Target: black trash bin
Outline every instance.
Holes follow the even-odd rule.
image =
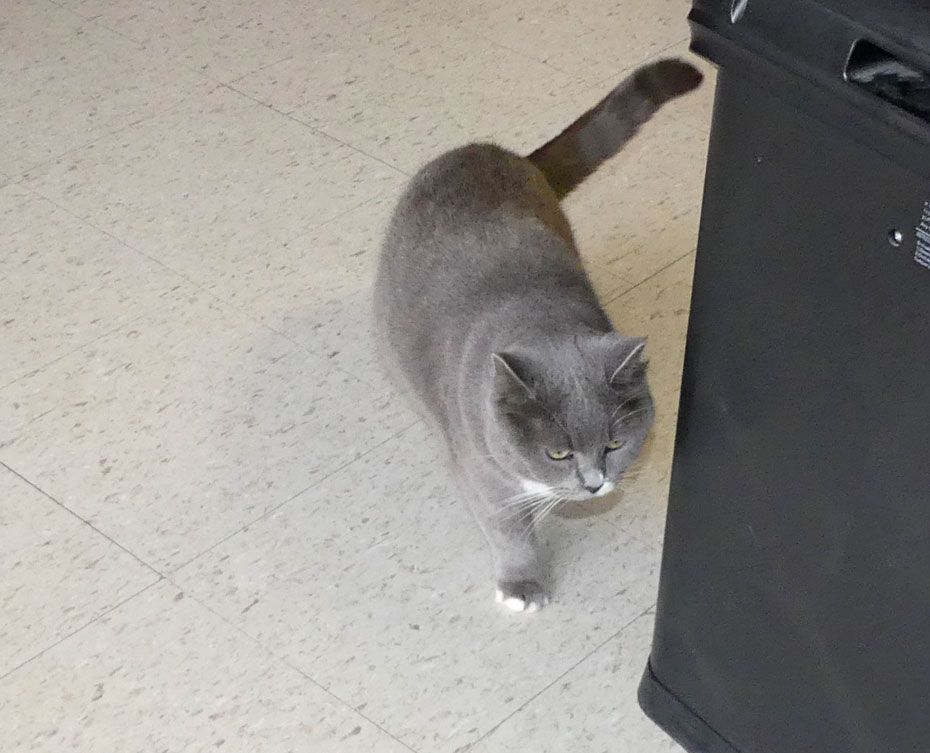
[[[923,753],[930,750],[930,0],[696,0],[691,13],[694,50],[720,66],[711,134],[653,648],[640,689],[640,703],[648,715],[693,753]]]

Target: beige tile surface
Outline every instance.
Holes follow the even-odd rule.
[[[149,589],[22,668],[13,683],[0,684],[0,749],[10,753],[57,753],[65,749],[106,753],[151,753],[155,751],[234,751],[238,753],[276,753],[302,750],[317,753],[399,753],[409,750],[300,674],[284,664],[170,584],[164,583]]]
[[[374,447],[413,421],[411,414],[383,389],[375,390],[303,351],[259,324],[218,303],[208,294],[182,288],[160,316],[126,327],[6,388],[0,407],[0,458],[158,569],[169,571]]]
[[[428,159],[447,149],[472,140],[497,140],[506,144],[525,121],[558,102],[581,85],[576,78],[451,25],[427,22],[390,39],[370,42],[360,48],[310,47],[236,82],[236,88],[362,151],[387,162],[410,175]]]
[[[395,185],[401,175],[394,170],[226,88],[204,86],[198,95],[171,109],[28,174],[24,182],[31,188],[153,258],[183,267],[182,255],[210,255],[214,245],[225,245],[231,236],[259,235],[285,241],[344,212]]]
[[[610,302],[607,309],[618,329],[627,334],[648,337],[646,352],[650,365],[650,382],[657,408],[656,426],[636,469],[624,484],[617,506],[621,524],[626,531],[648,543],[660,545],[664,531],[666,496],[669,483],[683,361],[683,345],[686,334],[695,254],[691,253],[680,259],[645,282]]]
[[[673,117],[687,115],[687,108],[696,104],[684,98],[660,112],[620,154],[567,199],[566,210],[574,226],[583,256],[635,285],[695,249],[706,152],[706,134]]]
[[[16,174],[168,107],[195,91],[202,76],[165,60],[156,50],[108,32],[70,12],[44,0],[5,0],[0,21],[0,107],[3,113],[0,131],[0,169]]]
[[[163,304],[162,297],[183,279],[43,198],[16,183],[0,189],[0,297],[8,307],[0,324],[3,341],[3,358],[0,364],[0,387],[147,314],[156,313]]]
[[[357,708],[417,750],[453,751],[471,742],[539,690],[654,602],[659,547],[644,545],[606,519],[558,520],[545,532],[555,578],[554,603],[536,618],[501,614],[494,602],[489,551],[464,502],[455,494],[430,432],[419,426],[399,436],[181,570],[176,577],[180,585]]]
[[[563,0],[547,0],[532,2],[497,3],[492,0],[467,0],[454,6],[450,11],[464,27],[505,47],[517,51],[552,67],[592,82],[609,78],[689,36],[685,17],[690,4],[681,0],[664,0],[648,3],[574,3]]]
[[[695,249],[707,148],[707,132],[715,73],[713,67],[691,54],[684,41],[655,57],[682,57],[699,66],[707,78],[703,88],[665,106],[616,157],[610,160],[566,199],[565,208],[572,223],[584,259],[595,274],[599,270],[608,271],[630,288]],[[565,99],[524,124],[506,143],[520,152],[527,153],[560,132],[581,113],[594,106],[624,75],[619,74],[600,83],[571,91]],[[609,300],[617,290],[605,293]]]
[[[384,377],[378,361],[376,345],[372,336],[370,296],[381,239],[402,186],[395,189],[299,237],[259,259],[245,258],[237,269],[251,281],[247,286],[253,297],[242,303],[243,309],[292,342],[342,368],[370,384],[383,384]]]
[[[614,753],[618,751],[648,751],[652,753],[682,753],[682,749],[660,731],[642,714],[635,702],[637,689],[644,669],[643,657],[649,654],[654,616],[648,613],[640,617],[559,679],[470,750],[474,753],[521,753],[532,750],[541,753],[560,753],[571,750],[582,750],[586,753]]]
[[[0,678],[24,662],[95,619],[157,580],[158,576],[135,558],[56,503],[4,466],[0,466],[0,588]]]
[[[522,152],[534,149],[599,100],[630,68],[656,56],[687,55],[686,0],[565,2],[267,0],[7,0],[0,16],[0,464],[0,511],[0,751],[186,752],[207,750],[419,753],[628,750],[670,753],[677,749],[639,713],[633,695],[648,654],[713,86],[667,106],[630,145],[566,201],[588,270],[621,331],[646,335],[659,418],[647,451],[620,494],[550,519],[543,533],[553,572],[554,602],[536,616],[502,614],[493,603],[489,552],[440,459],[436,439],[384,382],[370,332],[369,294],[383,228],[408,175],[444,148],[487,137]]]
[[[63,4],[82,16],[138,42],[157,48],[164,57],[220,81],[229,82],[305,50],[339,46],[358,54],[370,40],[388,39],[420,25],[435,12],[431,4],[420,0],[398,3],[387,0],[360,0],[350,3],[327,0],[304,2],[297,0],[266,0],[258,4],[252,0],[231,0],[221,3],[204,3],[193,0],[140,0],[136,2],[121,0],[61,0]]]

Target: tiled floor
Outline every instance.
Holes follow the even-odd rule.
[[[0,751],[101,753],[310,751],[317,753],[589,752],[678,750],[637,709],[634,692],[648,653],[713,82],[663,111],[632,144],[569,199],[567,207],[599,290],[622,331],[648,335],[660,419],[637,476],[622,495],[553,522],[545,533],[559,575],[553,604],[535,617],[500,613],[492,601],[488,552],[453,491],[429,433],[387,387],[371,352],[367,299],[379,234],[407,174],[440,149],[482,137],[527,150],[567,124],[634,65],[658,54],[687,54],[686,2],[523,0],[228,0],[3,0],[0,20]]]

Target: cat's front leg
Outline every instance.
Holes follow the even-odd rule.
[[[496,584],[495,595],[498,603],[513,611],[536,612],[548,603],[549,598],[545,584],[546,578],[545,565],[541,556],[533,527],[532,513],[516,518],[502,516],[499,510],[483,515],[482,527],[492,547],[495,563]]]

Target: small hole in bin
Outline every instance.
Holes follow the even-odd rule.
[[[888,234],[888,241],[891,246],[896,248],[900,246],[903,240],[903,235],[900,230],[895,229],[891,229]]]
[[[733,0],[731,6],[730,13],[731,23],[735,24],[740,20],[744,13],[748,4],[748,0]]]

